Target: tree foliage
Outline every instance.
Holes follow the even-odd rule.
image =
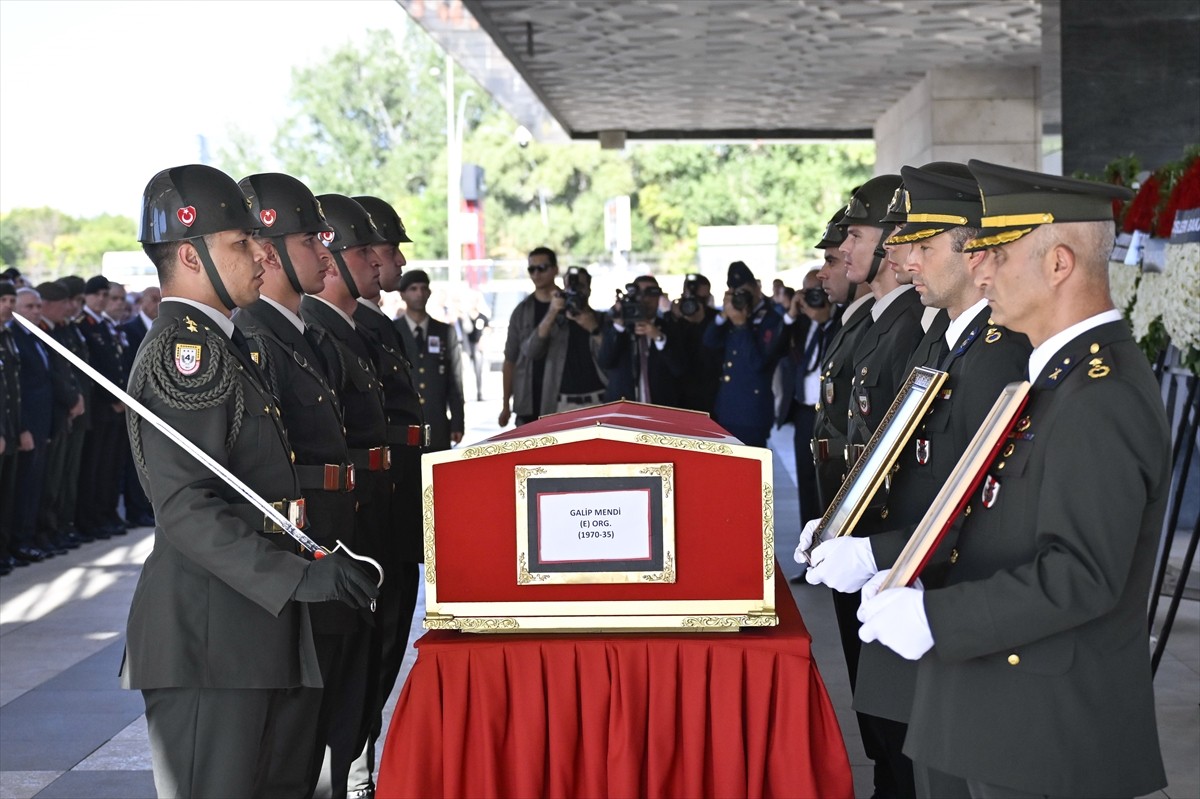
[[[0,217],[0,252],[6,265],[15,266],[36,281],[53,279],[73,273],[98,274],[104,252],[137,249],[136,228],[133,220],[124,216],[106,214],[91,218],[74,218],[54,208],[16,208]]]

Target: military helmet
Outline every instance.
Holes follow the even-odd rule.
[[[402,220],[392,206],[385,201],[373,196],[356,196],[352,198],[362,206],[370,215],[375,224],[380,235],[389,243],[411,243]]]
[[[888,175],[874,176],[855,191],[846,207],[843,217],[839,224],[843,227],[854,225],[860,225],[887,228],[893,227],[895,223],[883,221],[891,201],[902,184],[900,175]]]
[[[234,180],[220,170],[205,165],[191,164],[162,170],[150,180],[143,193],[141,224],[138,241],[147,245],[192,239],[228,230],[252,230],[261,226],[249,212],[250,205]]]
[[[257,220],[258,236],[272,238],[295,234],[332,232],[333,228],[327,223],[320,203],[306,185],[292,176],[280,173],[259,173],[243,178],[238,185],[251,204],[251,212]]]
[[[385,242],[367,210],[356,201],[347,196],[339,194],[324,194],[317,197],[324,211],[326,220],[333,230],[319,234],[321,240],[330,251],[338,252],[355,247]]]

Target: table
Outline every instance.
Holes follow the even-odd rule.
[[[378,782],[377,797],[853,797],[852,778],[839,724],[809,649],[811,640],[784,580],[777,573],[776,600],[780,626],[733,633],[472,635],[450,631],[429,631],[416,642],[418,657],[403,688],[385,744]]]

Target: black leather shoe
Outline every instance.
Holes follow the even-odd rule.
[[[18,547],[10,550],[11,556],[21,565],[32,563],[40,562],[46,559],[47,554],[35,547]]]
[[[120,536],[128,534],[128,528],[123,524],[117,524],[107,528],[111,536]]]
[[[12,572],[15,567],[15,561],[11,556],[5,555],[0,558],[0,576],[6,575]]]
[[[86,530],[81,530],[81,532],[84,536],[89,537],[93,540],[106,540],[111,538],[111,533],[103,528],[98,527]]]
[[[38,549],[42,550],[49,557],[56,555],[67,554],[69,550],[50,537],[42,535],[34,539]]]
[[[78,536],[68,532],[60,532],[54,537],[55,542],[61,546],[71,550],[79,548],[83,542]]]
[[[155,518],[151,515],[147,514],[136,518],[132,521],[133,527],[154,527],[156,523]]]

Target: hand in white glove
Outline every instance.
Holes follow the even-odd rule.
[[[823,584],[843,593],[851,593],[858,590],[878,572],[869,539],[843,536],[820,544],[812,553],[812,564],[806,573],[806,580],[812,585]]]
[[[882,583],[887,579],[891,572],[890,568],[877,573],[865,584],[861,587],[861,601],[866,602],[874,597],[879,593]],[[912,587],[923,591],[923,585],[918,577],[914,582]]]
[[[871,599],[861,603],[857,616],[863,623],[859,631],[859,637],[864,642],[878,641],[908,660],[918,660],[933,647],[934,642],[923,604],[923,591],[915,588],[896,588],[881,592]]]
[[[800,535],[799,542],[794,554],[794,559],[796,563],[804,565],[809,565],[810,561],[808,551],[812,545],[814,534],[820,522],[820,519],[814,519],[807,522],[804,526]]]

